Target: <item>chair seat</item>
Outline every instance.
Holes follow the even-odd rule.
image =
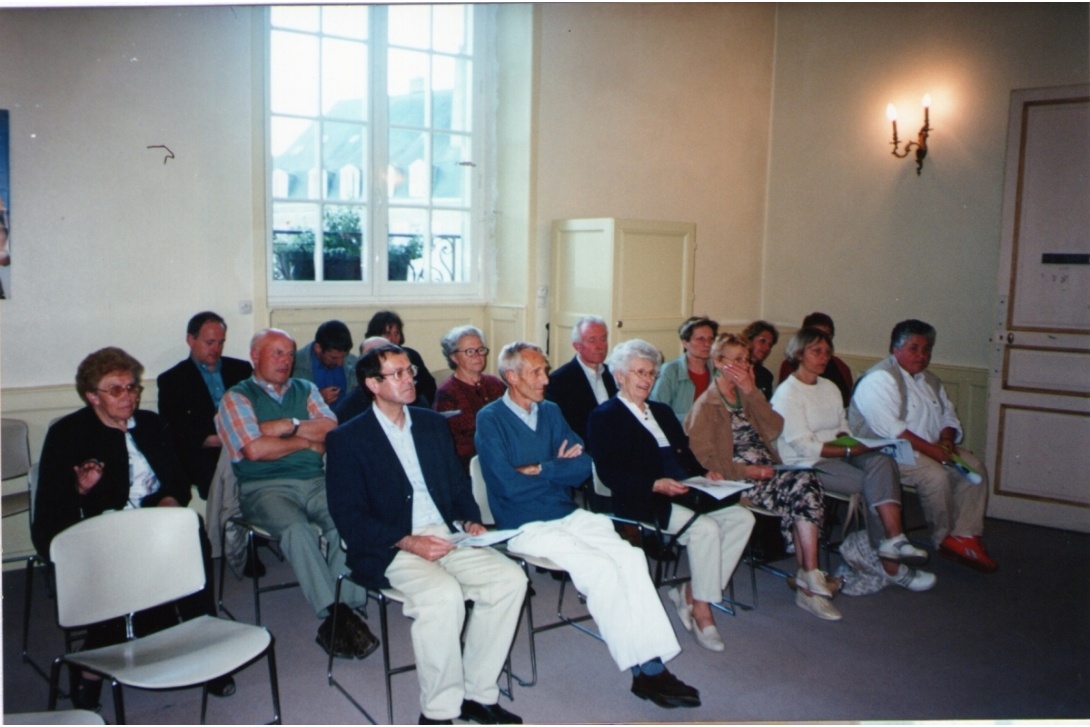
[[[148,689],[166,689],[197,685],[233,671],[264,653],[271,641],[271,634],[264,628],[205,615],[130,642],[67,655],[64,659],[93,671],[110,675],[123,685]]]
[[[73,709],[41,712],[4,714],[3,719],[5,725],[102,725],[106,724],[105,720],[97,713],[86,710]]]
[[[553,571],[564,571],[565,569],[548,558],[516,552],[509,548],[505,551],[510,557],[524,561],[529,565]]]
[[[397,589],[392,587],[380,589],[380,593],[388,599],[400,603],[404,603],[405,599],[405,595]]]
[[[3,495],[0,503],[2,503],[2,517],[6,518],[10,516],[29,511],[30,507],[30,495],[29,490]]]

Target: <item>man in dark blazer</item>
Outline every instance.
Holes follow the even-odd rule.
[[[430,410],[407,406],[417,397],[409,358],[400,347],[389,344],[370,350],[359,362],[359,379],[375,398],[370,409],[330,432],[326,438],[326,484],[328,507],[347,550],[346,560],[355,581],[371,589],[393,587],[404,593],[404,614],[413,619],[411,634],[421,690],[421,724],[448,723],[455,718],[486,724],[521,723],[520,718],[499,706],[497,680],[511,645],[526,590],[526,577],[516,564],[491,548],[456,547],[455,534],[479,535],[486,532],[466,474],[458,458],[446,419]],[[462,650],[460,635],[465,620],[465,600],[475,602]]]
[[[573,359],[551,373],[545,397],[557,404],[572,430],[585,441],[587,420],[590,414],[597,406],[615,395],[617,391],[616,381],[604,362],[609,349],[607,324],[600,316],[584,316],[577,321],[572,331],[572,345],[577,353]]]
[[[224,392],[252,375],[250,362],[223,356],[227,327],[222,316],[206,310],[192,317],[187,327],[186,341],[192,354],[157,378],[159,414],[167,421],[184,475],[191,484],[195,484],[202,498],[206,500],[221,450],[221,443],[215,429],[214,418]]]

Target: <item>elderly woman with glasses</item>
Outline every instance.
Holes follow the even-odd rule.
[[[678,541],[687,546],[692,582],[669,592],[682,624],[703,648],[722,652],[726,647],[715,625],[710,604],[722,601],[722,594],[742,554],[755,521],[753,515],[742,507],[728,507],[700,515],[673,500],[690,490],[682,481],[695,475],[721,480],[721,475],[704,467],[690,449],[688,439],[670,406],[648,399],[662,360],[657,348],[637,338],[615,346],[607,362],[618,383],[618,395],[594,409],[588,420],[587,445],[600,479],[611,490],[615,513],[621,517],[655,524],[668,534],[684,530]]]
[[[38,552],[48,557],[51,540],[61,531],[80,521],[107,511],[156,506],[184,506],[190,501],[190,484],[185,481],[164,421],[156,413],[139,408],[143,365],[121,348],[109,347],[90,354],[79,365],[76,376],[76,390],[87,406],[54,422],[48,430],[39,462],[38,484],[31,535]],[[102,681],[88,674],[73,677],[72,696],[75,707],[94,710],[98,705]],[[124,621],[118,619],[90,626],[83,648],[91,649],[125,640]],[[169,605],[136,614],[135,627],[140,636],[170,626],[175,610]],[[184,618],[216,613],[210,587],[176,603]],[[235,691],[233,679],[226,677],[209,684],[210,693],[225,697]],[[206,550],[206,577],[210,573],[207,540],[200,531]]]
[[[502,397],[506,389],[504,382],[496,376],[484,373],[489,349],[485,346],[483,333],[473,325],[454,327],[441,338],[441,349],[450,367],[455,372],[437,389],[434,410],[441,413],[448,412],[448,422],[454,439],[457,455],[468,473],[470,461],[476,453],[474,441],[477,412],[486,404]]]

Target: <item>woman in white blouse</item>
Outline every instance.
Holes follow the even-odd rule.
[[[830,336],[819,328],[807,327],[800,330],[787,345],[786,356],[798,367],[776,390],[771,400],[772,408],[784,418],[784,429],[778,440],[778,449],[785,462],[814,462],[824,488],[829,491],[847,494],[862,493],[866,506],[866,519],[871,542],[883,564],[887,579],[911,591],[929,590],[936,580],[934,575],[911,567],[928,561],[928,553],[913,546],[902,532],[899,473],[895,463],[889,456],[861,445],[843,446],[831,442],[843,435],[850,434],[841,395],[835,384],[820,376],[834,351]]]

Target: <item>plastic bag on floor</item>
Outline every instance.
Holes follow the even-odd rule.
[[[880,591],[889,583],[884,574],[884,570],[875,550],[871,546],[865,530],[857,530],[847,535],[839,547],[839,552],[845,563],[841,564],[834,574],[842,579],[841,593],[854,596],[867,595]]]

